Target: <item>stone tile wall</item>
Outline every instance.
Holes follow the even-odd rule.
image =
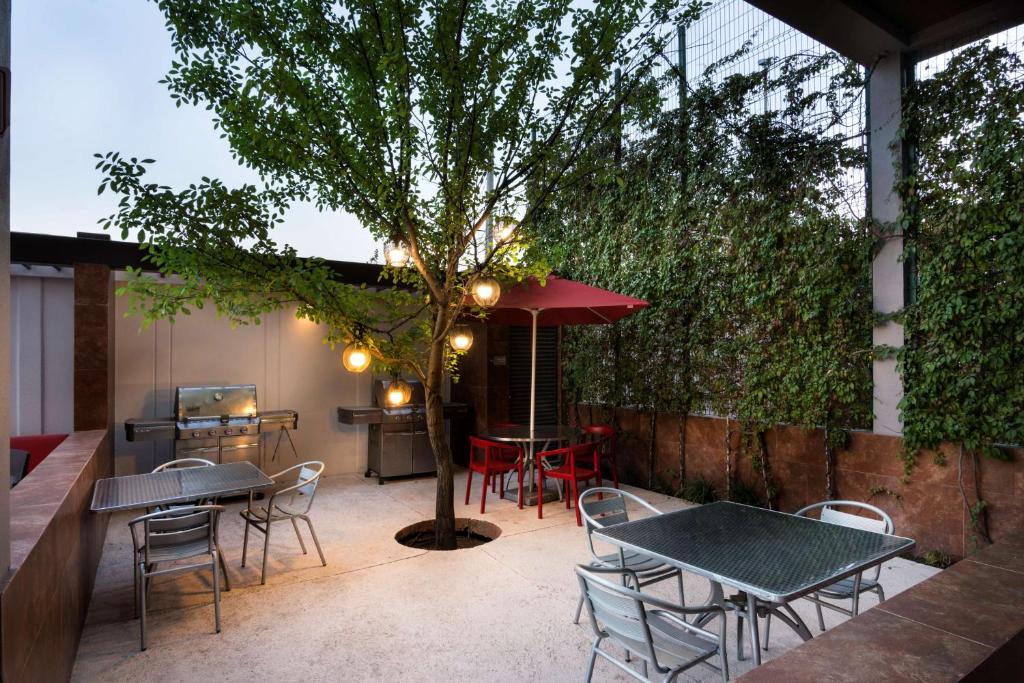
[[[11,569],[0,591],[0,664],[4,681],[60,681],[69,680],[105,538],[108,516],[91,513],[90,507],[94,481],[113,475],[113,460],[109,432],[104,430],[74,432],[11,492]]]
[[[971,505],[976,501],[973,462],[966,456],[961,466],[958,450],[944,445],[937,453],[923,452],[908,479],[904,481],[900,438],[854,431],[846,447],[835,453],[835,481],[837,497],[870,502],[886,510],[893,517],[898,534],[915,538],[919,555],[935,550],[955,558],[967,556],[978,547],[961,490],[961,482]],[[627,482],[675,493],[680,489],[680,462],[688,479],[703,477],[712,482],[721,496],[726,489],[726,419],[690,416],[685,421],[684,451],[680,449],[680,423],[678,415],[645,413],[622,409],[613,414],[597,406],[580,406],[580,416],[584,423],[615,422],[620,430],[620,473]],[[767,432],[768,460],[773,484],[778,488],[778,507],[786,512],[826,498],[823,430],[781,426]],[[1018,450],[1012,463],[979,457],[978,486],[987,505],[989,528],[995,541],[1021,528],[1024,517],[1024,452]],[[748,454],[739,454],[741,437],[735,421],[731,423],[732,460],[730,465],[738,481],[754,489],[763,499],[764,487],[760,473],[753,468]],[[944,456],[945,464],[936,463],[936,455]]]

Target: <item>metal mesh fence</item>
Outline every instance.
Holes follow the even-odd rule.
[[[674,37],[658,61],[653,74],[661,84],[662,108],[666,111],[678,109],[680,86],[678,74],[683,72],[690,88],[703,78],[709,78],[712,83],[720,83],[732,75],[757,73],[766,68],[771,76],[774,61],[794,55],[817,56],[834,53],[829,48],[771,15],[741,0],[715,0],[698,19],[687,28],[681,41],[676,27],[665,27]],[[823,132],[829,134],[840,134],[848,139],[850,145],[862,148],[866,144],[865,106],[864,95],[862,91],[846,110],[841,120]],[[852,212],[859,216],[863,215],[866,193],[866,179],[864,168],[850,170],[847,178],[837,179],[846,196],[846,202]],[[784,90],[764,92],[760,100],[748,103],[751,114],[782,109],[786,104]],[[826,91],[831,81],[844,67],[838,59],[834,66],[815,75],[804,84],[805,92]],[[643,128],[633,127],[623,131],[624,142],[641,139],[648,133]],[[685,70],[679,70],[681,49],[685,59]],[[741,52],[736,58],[723,63],[728,58]],[[822,116],[827,105],[821,101]]]
[[[1013,28],[996,33],[969,44],[940,54],[915,64],[915,78],[924,79],[947,66],[949,62],[954,56],[968,47],[987,41],[992,47],[1001,46],[1024,59],[1024,25],[1019,25]],[[1018,81],[1024,80],[1024,72],[1014,74],[1014,79]]]

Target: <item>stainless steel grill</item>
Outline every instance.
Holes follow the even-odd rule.
[[[297,428],[298,414],[295,410],[258,411],[256,385],[244,385],[176,387],[175,396],[175,413],[173,418],[127,420],[125,424],[127,441],[158,440],[175,440],[175,459],[192,457],[205,459],[221,464],[240,461],[248,461],[260,468],[264,465],[262,433],[277,432],[278,436],[271,459],[275,459],[282,439],[286,436],[293,453],[294,449],[289,432]]]
[[[377,476],[379,484],[390,478],[405,476],[434,474],[436,470],[434,454],[427,432],[425,394],[422,384],[414,380],[408,381],[413,390],[410,402],[399,407],[389,407],[385,399],[389,380],[375,380],[373,387],[374,406],[338,407],[338,420],[344,424],[369,424],[367,468],[366,476]],[[467,408],[464,404],[446,403],[444,407],[446,418],[465,415]],[[446,432],[450,430],[450,422],[446,419]]]

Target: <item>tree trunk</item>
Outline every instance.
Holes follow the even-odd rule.
[[[452,550],[457,548],[456,538],[454,500],[453,461],[450,445],[446,439],[442,390],[444,373],[445,339],[436,335],[431,345],[429,362],[424,386],[426,402],[426,415],[428,434],[435,457],[437,472],[437,482],[435,506],[435,524],[436,546],[439,550]],[[446,323],[443,312],[437,314],[435,329],[443,329]]]

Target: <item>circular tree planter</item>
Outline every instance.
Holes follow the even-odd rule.
[[[499,537],[502,530],[496,525],[488,522],[467,518],[456,518],[455,522],[457,539],[457,549],[472,548],[489,542]],[[413,548],[429,550],[437,550],[435,539],[435,520],[431,519],[416,523],[403,528],[396,533],[395,539],[398,543]]]

